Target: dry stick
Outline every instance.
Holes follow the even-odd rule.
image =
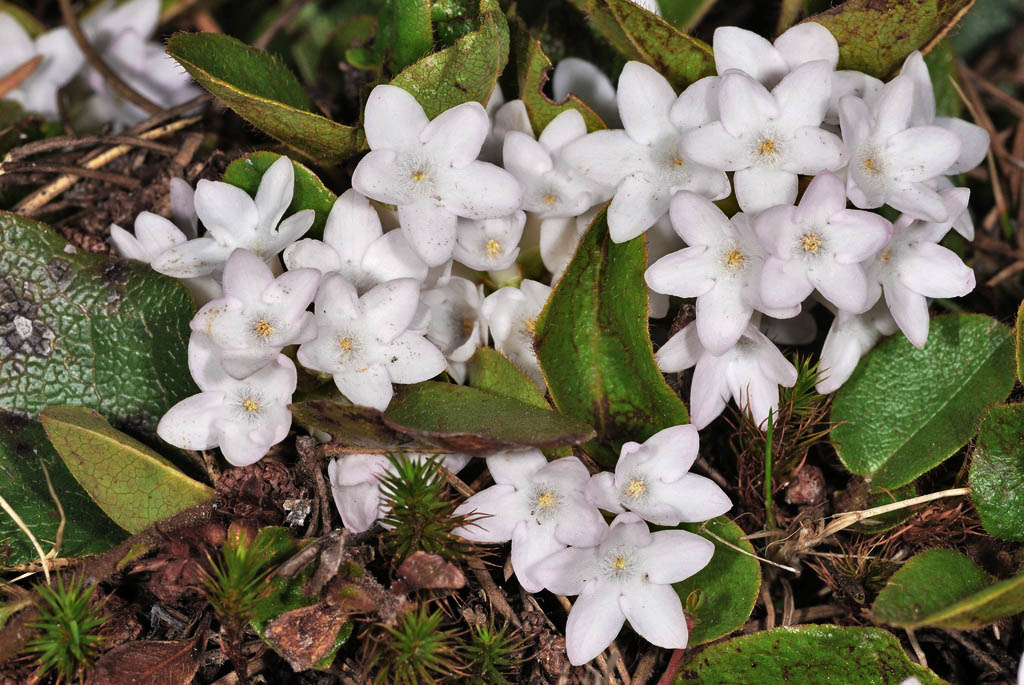
[[[737,552],[776,567],[790,572],[799,575],[800,572],[794,568],[759,556],[747,551],[716,534],[706,528],[706,522],[701,524],[700,532],[713,538],[725,546]]]
[[[83,31],[71,6],[71,0],[58,0],[64,21],[89,64],[100,73],[108,84],[123,98],[131,102],[151,114],[163,111],[162,107],[139,93],[122,79],[106,64],[98,53],[89,42]]]
[[[47,559],[52,559],[58,557],[60,549],[62,545],[63,537],[67,520],[62,504],[54,489],[51,479],[41,456],[39,456],[39,461],[47,486],[50,495],[54,502],[58,512],[60,521],[58,526],[53,547],[47,554]]]
[[[48,561],[38,540],[17,513],[1,495],[0,497],[0,506],[12,519],[15,523],[26,535],[36,550],[40,558],[47,584],[51,583],[50,573]]]
[[[609,651],[615,661],[615,668],[623,682],[624,685],[632,685],[632,680],[629,672],[625,664],[624,659],[616,643],[613,641],[608,648]]]
[[[43,55],[38,55],[16,67],[0,79],[0,99],[1,99],[16,88],[35,71],[43,59]]]
[[[169,156],[178,152],[176,147],[131,136],[118,135],[108,136],[85,136],[81,137],[63,136],[32,142],[15,148],[8,152],[4,160],[4,164],[38,154],[55,150],[69,150],[73,148],[105,144],[115,145],[122,144],[151,149]]]
[[[641,658],[632,676],[633,685],[646,685],[651,676],[658,657],[658,652],[654,650],[648,650]]]
[[[141,187],[141,181],[133,177],[118,173],[80,167],[68,164],[60,164],[25,162],[8,162],[3,165],[3,174],[56,173],[94,179],[131,189]]]
[[[1019,118],[1024,118],[1024,104],[989,81],[981,77],[975,72],[968,67],[964,66],[964,71],[971,76],[977,84],[983,90],[995,100],[1005,107],[1013,114]]]
[[[906,631],[908,639],[920,665],[924,668],[928,669],[928,665],[926,657],[917,640],[913,630],[908,628]]]
[[[776,627],[774,603],[770,594],[770,590],[767,583],[761,584],[760,594],[766,610],[766,629],[770,630]]]
[[[14,211],[29,217],[73,185],[81,178],[77,175],[69,174],[60,177],[50,184],[35,191],[16,205]],[[146,140],[156,139],[175,132],[200,121],[200,117],[192,117],[170,123],[140,134],[139,137]],[[97,169],[130,151],[132,147],[128,145],[118,145],[90,159],[83,164],[84,169]]]

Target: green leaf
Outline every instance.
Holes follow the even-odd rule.
[[[468,363],[468,372],[467,385],[494,394],[514,399],[549,411],[550,406],[536,385],[514,364],[495,349],[488,347],[480,347]]]
[[[871,478],[874,486],[895,488],[908,483],[950,457],[972,437],[988,408],[1006,397],[1014,383],[1012,331],[987,316],[976,314],[951,314],[933,318],[926,346],[918,351],[901,334],[887,339],[861,360],[853,375],[836,394],[830,419],[838,424],[831,435],[839,456],[850,471]]]
[[[684,403],[669,389],[656,365],[648,332],[647,288],[642,277],[647,265],[643,236],[622,244],[612,243],[608,233],[606,210],[601,210],[595,218],[536,323],[535,348],[555,405],[561,412],[595,427],[599,443],[585,447],[602,465],[611,466],[616,462],[622,442],[642,442],[661,429],[690,421]]]
[[[928,68],[934,91],[937,116],[952,117],[959,117],[963,110],[963,103],[953,83],[959,83],[956,66],[956,56],[949,40],[942,40],[925,57],[925,62]]]
[[[680,91],[699,79],[716,73],[713,54],[710,46],[681,32],[662,18],[649,12],[629,0],[570,0],[573,4],[586,15],[596,29],[627,59],[643,61],[664,75],[676,90]]]
[[[952,550],[932,549],[916,555],[894,574],[879,594],[871,608],[876,620],[900,627],[912,629],[925,626],[964,630],[981,628],[1003,618],[1015,615],[1024,611],[1024,575],[999,582],[961,553]]]
[[[315,213],[315,221],[306,237],[321,239],[327,218],[337,197],[309,168],[299,162],[292,160],[295,176],[293,200],[286,213],[288,215],[307,209],[313,209]],[[252,196],[256,194],[258,187],[264,173],[281,155],[266,151],[256,151],[233,161],[225,171],[223,180],[244,190]]]
[[[208,500],[215,494],[212,489],[187,476],[150,448],[131,437],[114,429],[102,416],[93,410],[71,406],[54,406],[40,412],[42,424],[51,442],[73,476],[112,520],[130,533],[137,533],[155,523]]]
[[[391,47],[392,69],[397,72],[405,68],[432,51],[433,43],[433,31],[431,19],[431,0],[388,0],[385,6],[388,20],[382,28],[388,33],[388,41]],[[381,39],[381,31],[379,27],[377,39]]]
[[[361,128],[338,124],[314,112],[312,101],[292,72],[269,53],[250,47],[228,35],[203,33],[180,33],[170,37],[167,50],[192,76],[197,82],[256,127],[302,154],[326,165],[336,164],[367,148]]]
[[[718,639],[742,627],[749,618],[759,592],[761,580],[760,565],[757,559],[740,553],[724,544],[713,536],[701,531],[702,527],[716,536],[753,554],[754,550],[750,543],[742,538],[745,532],[723,515],[702,524],[683,524],[680,528],[702,535],[715,544],[714,554],[709,564],[697,574],[673,586],[680,597],[686,611],[697,623],[690,632],[688,648]]]
[[[1015,356],[1017,377],[1024,382],[1024,302],[1023,300],[1017,312],[1016,327],[1016,344],[1015,346],[1016,352]]]
[[[916,677],[922,685],[938,685],[944,682],[933,673],[911,662],[894,636],[878,628],[843,627],[820,625],[809,625],[796,627],[783,627],[739,637],[713,645],[702,651],[681,669],[675,681],[680,685],[696,680],[702,685],[762,685],[766,683],[783,683],[787,685],[844,685],[851,682],[860,685],[898,685],[907,677]]]
[[[331,436],[332,448],[338,452],[350,451],[354,453],[384,453],[397,451],[430,454],[452,451],[439,449],[434,445],[416,437],[416,432],[405,432],[385,423],[382,413],[375,409],[328,399],[314,399],[289,405],[295,423],[310,431],[316,430],[326,432]]]
[[[508,60],[509,48],[509,33],[507,21],[495,0],[480,0],[479,28],[458,39],[455,44],[421,59],[396,75],[391,84],[405,89],[416,97],[430,119],[442,112],[464,102],[475,101],[486,104]]]
[[[708,12],[718,0],[660,0],[659,4],[663,18],[684,33],[688,33],[694,30]]]
[[[127,536],[111,522],[77,483],[52,447],[39,423],[0,409],[0,494],[22,519],[47,552],[55,541],[60,521],[58,510],[46,482],[47,474],[67,519],[59,554],[62,558],[101,553],[121,542]],[[10,566],[38,559],[37,553],[27,537],[6,513],[0,511],[0,566]]]
[[[510,25],[516,77],[520,98],[524,104],[535,134],[539,135],[549,122],[564,111],[575,109],[583,116],[588,132],[606,128],[604,122],[590,107],[572,93],[564,102],[556,102],[547,97],[543,91],[545,85],[549,79],[549,71],[552,67],[551,61],[543,51],[540,41],[530,34],[525,24],[517,17]]]
[[[48,28],[35,17],[32,13],[13,3],[4,1],[0,1],[0,13],[7,14],[11,16],[29,35],[33,39],[46,32]]]
[[[915,2],[900,0],[848,0],[842,4],[805,20],[821,24],[829,29],[839,44],[839,69],[856,70],[884,79],[896,72],[908,54],[915,50],[926,52],[952,28],[975,0],[919,0]]]
[[[1007,540],[1024,541],[1024,427],[1024,404],[993,407],[982,423],[978,438],[978,447],[972,458],[969,478],[973,499],[985,529],[990,535]]]
[[[100,255],[65,252],[66,242],[44,225],[10,213],[0,212],[0,298],[8,315],[0,326],[0,407],[31,416],[49,405],[74,404],[98,409],[118,427],[134,432],[152,433],[164,412],[195,391],[187,366],[187,343],[190,334],[189,321],[196,309],[190,294],[178,281],[154,272],[148,265]]]

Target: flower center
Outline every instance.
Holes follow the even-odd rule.
[[[557,199],[555,195],[549,192],[543,199],[544,202],[549,205],[553,205],[556,203]]]
[[[422,170],[414,170],[410,175],[411,180],[417,183],[424,181],[427,177],[426,172]]]
[[[731,270],[742,268],[745,262],[745,257],[738,249],[733,249],[725,255],[725,266]]]
[[[866,172],[874,174],[880,173],[880,170],[877,166],[875,160],[871,157],[866,157],[862,162],[862,169]]]
[[[624,492],[628,498],[636,499],[644,495],[646,491],[646,484],[641,478],[634,478],[625,485]]]
[[[776,146],[774,140],[766,138],[759,141],[758,152],[759,156],[763,156],[770,155],[776,152]]]
[[[539,508],[549,510],[557,505],[557,497],[553,491],[544,491],[539,494],[537,498],[537,504]]]
[[[680,156],[676,155],[672,160],[673,165],[677,167],[679,167],[683,166],[684,162],[684,161]]]
[[[611,565],[614,570],[619,571],[623,571],[626,567],[626,559],[622,556],[617,556],[612,560]]]
[[[820,237],[814,233],[806,233],[801,237],[800,242],[801,247],[804,252],[816,255],[821,247],[822,243]]]
[[[485,254],[491,259],[497,258],[502,252],[502,246],[500,242],[493,239],[487,240],[484,250]]]
[[[242,403],[242,406],[244,410],[251,414],[258,413],[260,406],[258,401],[250,397],[246,397]]]
[[[617,547],[606,554],[600,564],[606,576],[610,579],[620,581],[628,581],[638,572],[634,562],[635,547],[626,545]]]
[[[889,261],[890,257],[890,251],[891,250],[887,249],[882,252],[880,258],[882,262],[883,263],[887,263]]]
[[[349,337],[344,337],[339,339],[338,343],[343,352],[347,354],[351,351],[353,343],[352,339]]]
[[[528,319],[524,324],[525,329],[530,335],[534,335],[536,331],[536,318]]]
[[[253,326],[253,332],[260,338],[265,339],[270,337],[275,331],[274,326],[264,318],[260,318]]]

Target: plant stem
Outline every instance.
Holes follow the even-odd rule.
[[[764,491],[766,518],[766,525],[768,529],[775,529],[777,525],[773,509],[772,484],[772,459],[773,437],[774,428],[773,421],[773,411],[770,407],[767,422],[766,434],[765,463],[765,476]]]

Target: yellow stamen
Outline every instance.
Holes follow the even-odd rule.
[[[343,351],[347,353],[351,351],[352,345],[352,339],[348,337],[340,338],[338,342]]]
[[[261,338],[268,338],[275,332],[275,328],[268,322],[264,319],[259,319],[254,326],[253,329],[256,335]]]
[[[259,403],[251,398],[246,398],[242,404],[243,408],[250,413],[257,413],[260,407]]]
[[[730,269],[734,269],[742,267],[745,261],[744,255],[734,248],[733,250],[726,255],[726,266]]]
[[[626,561],[624,557],[619,556],[614,558],[611,565],[613,569],[617,571],[621,571],[625,569],[626,565]]]
[[[877,174],[880,170],[876,167],[875,160],[870,157],[864,159],[862,163],[862,167],[864,171]]]
[[[552,193],[548,193],[544,198],[544,202],[549,205],[553,205],[557,199]]]
[[[554,493],[550,491],[544,491],[538,496],[537,501],[538,506],[544,509],[549,509],[555,506],[557,502],[557,499]]]
[[[672,161],[675,166],[681,166],[684,164],[684,160],[679,156],[676,156]]]
[[[534,335],[536,331],[536,319],[534,318],[526,321],[524,325],[526,330],[529,334]]]
[[[776,151],[776,147],[772,139],[764,139],[759,142],[758,152],[760,156],[763,156],[777,152]]]
[[[880,258],[883,263],[885,263],[889,261],[890,257],[890,252],[887,248],[887,250],[883,251]]]
[[[502,251],[502,247],[500,242],[491,238],[486,244],[484,250],[487,256],[492,259],[498,258]]]
[[[426,174],[421,171],[416,171],[411,174],[411,179],[416,182],[420,182],[426,178]]]
[[[625,489],[625,493],[630,497],[635,498],[642,496],[645,492],[646,488],[645,483],[639,479],[634,479],[628,483]]]
[[[806,233],[801,238],[801,246],[804,252],[808,252],[813,254],[817,254],[821,246],[821,240],[815,233]]]

